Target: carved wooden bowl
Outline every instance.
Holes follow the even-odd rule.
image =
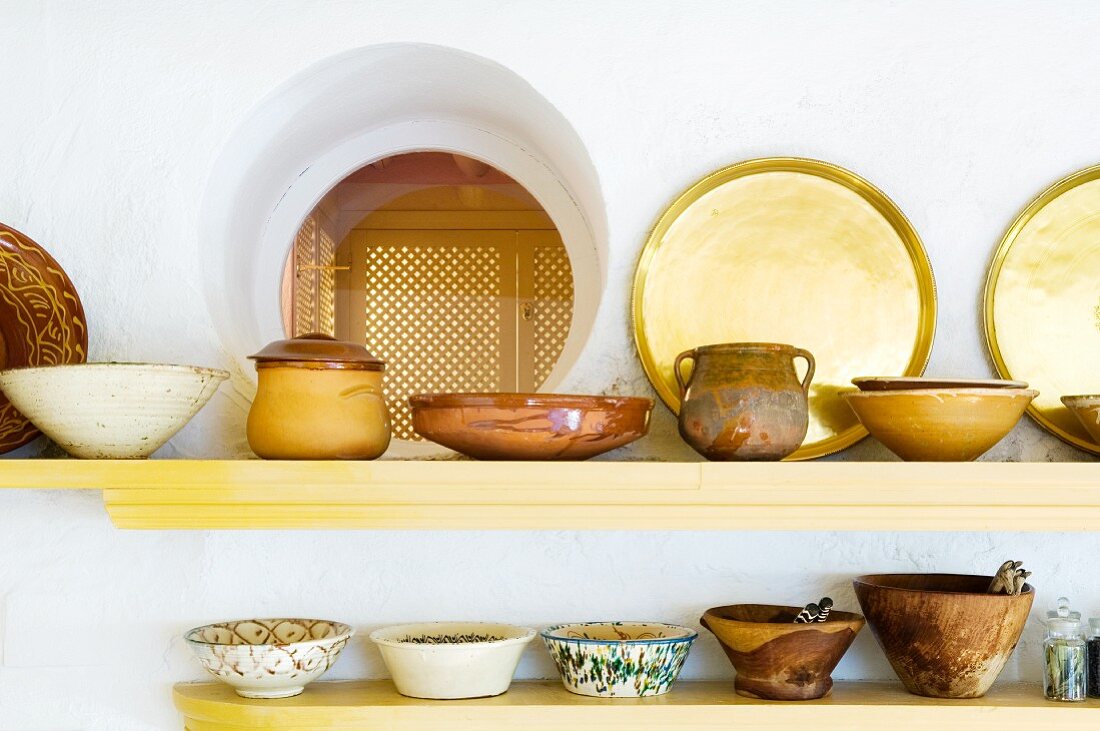
[[[896,673],[910,693],[939,698],[975,698],[984,695],[999,675],[1021,636],[1034,598],[1034,589],[1026,583],[1022,594],[1015,596],[985,593],[993,577],[947,574],[883,574],[857,577],[853,582],[858,599],[872,631]]]
[[[833,610],[825,622],[795,625],[794,620],[801,607],[747,604],[718,607],[707,610],[701,620],[702,625],[714,633],[737,672],[734,688],[739,695],[770,700],[805,700],[819,698],[829,693],[833,684],[831,673],[864,625],[864,618],[857,614]]]
[[[423,437],[468,456],[484,460],[584,460],[635,441],[647,433],[653,401],[648,398],[502,393],[498,394],[420,394],[410,398],[414,430]]]

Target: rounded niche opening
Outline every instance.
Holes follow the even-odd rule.
[[[424,151],[383,158],[355,171],[330,190],[302,221],[283,267],[281,291],[282,331],[290,338],[316,333],[362,344],[388,364],[383,386],[392,421],[394,438],[405,441],[422,441],[413,429],[408,400],[413,394],[457,392],[533,392],[541,388],[555,370],[571,331],[575,299],[571,258],[553,221],[535,197],[514,179],[487,163],[452,153]]]
[[[295,309],[296,279],[311,290],[315,304],[328,297],[348,313],[341,331],[366,344],[419,362],[394,369],[404,375],[397,397],[419,382],[408,373],[469,370],[468,345],[447,351],[429,336],[417,347],[393,349],[403,331],[390,332],[384,347],[370,341],[380,330],[367,331],[365,318],[380,307],[398,307],[399,289],[434,301],[434,317],[449,297],[452,331],[485,329],[494,305],[497,325],[505,327],[502,344],[485,358],[504,378],[451,379],[455,390],[561,390],[592,331],[606,275],[606,224],[597,174],[576,132],[552,105],[520,77],[497,63],[452,49],[415,43],[365,47],[336,56],[295,76],[265,99],[234,132],[215,163],[202,211],[201,228],[207,300],[221,340],[238,367],[241,390],[247,396],[256,378],[247,354],[300,329],[325,330],[327,313]],[[385,258],[392,276],[375,279],[384,295],[369,302],[338,294],[337,277],[362,274],[372,264],[377,274]],[[387,174],[451,176],[450,185],[402,185],[387,179]],[[426,452],[399,425],[394,455],[403,456]],[[496,294],[458,293],[455,287],[483,285],[496,256]],[[473,220],[481,233],[439,236],[445,225],[460,229]],[[450,207],[451,220],[416,218],[407,211],[444,211]],[[430,260],[435,242],[436,279],[414,262]],[[482,242],[469,252],[458,252],[461,237]],[[391,186],[383,194],[361,188],[373,182]],[[367,246],[350,245],[349,238],[376,245],[371,262]],[[420,319],[421,335],[431,328],[432,317]],[[331,215],[322,234],[319,214]],[[341,196],[349,211],[337,211]]]

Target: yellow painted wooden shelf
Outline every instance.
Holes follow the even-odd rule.
[[[1067,531],[1100,529],[1100,466],[1095,463],[879,463],[829,462],[716,464],[712,463],[594,462],[566,463],[435,461],[315,462],[167,460],[129,461],[56,460],[0,460],[0,488],[102,489],[107,511],[118,527],[154,529],[303,528],[442,529],[655,529]]]
[[[186,731],[217,731],[335,729],[383,729],[387,731],[450,731],[498,729],[562,729],[579,730],[757,729],[801,731],[808,729],[884,729],[893,727],[984,730],[1095,729],[1100,722],[1100,701],[1055,703],[1044,700],[1040,686],[1023,684],[998,686],[984,699],[948,701],[908,695],[897,683],[838,682],[831,696],[821,700],[791,703],[757,701],[736,696],[730,682],[681,682],[668,695],[643,699],[597,699],[570,694],[556,681],[516,682],[506,694],[492,698],[451,701],[425,701],[398,696],[390,681],[316,682],[298,697],[280,700],[249,700],[237,697],[229,687],[219,683],[177,684],[174,689],[175,706],[182,712]]]

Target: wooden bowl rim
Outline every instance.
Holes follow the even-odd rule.
[[[870,574],[858,576],[853,579],[853,586],[867,586],[875,589],[897,591],[918,594],[931,594],[951,596],[986,597],[995,600],[1008,600],[1034,594],[1034,587],[1026,582],[1020,595],[998,594],[992,594],[985,592],[972,592],[909,588],[878,583],[874,580],[890,577],[914,577],[959,578],[982,579],[988,582],[992,582],[993,576],[950,573],[884,573],[880,574]]]
[[[819,628],[823,624],[838,623],[863,625],[866,621],[865,617],[857,613],[838,610],[832,610],[824,623],[769,622],[758,622],[724,617],[717,613],[722,611],[750,607],[787,611],[796,614],[802,610],[801,606],[778,605],[746,603],[710,607],[703,613],[703,619],[709,621],[713,619],[728,626],[760,627],[785,628],[796,630],[803,630]]]

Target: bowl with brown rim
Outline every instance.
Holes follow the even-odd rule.
[[[993,577],[949,574],[877,574],[857,577],[853,582],[856,594],[871,630],[894,670],[908,691],[917,695],[940,698],[977,698],[985,694],[999,675],[1020,638],[1033,602],[1034,588],[1027,584],[1019,596],[986,593]]]
[[[864,618],[858,614],[833,610],[824,622],[801,624],[793,623],[802,607],[753,604],[740,604],[707,609],[700,623],[715,635],[737,673],[734,686],[737,695],[770,700],[806,700],[820,698],[829,693],[833,684],[831,673],[864,625]]]
[[[930,388],[903,390],[855,391],[840,394],[872,436],[905,461],[973,461],[993,447],[1014,428],[1038,392],[1030,389],[1002,388]]]
[[[647,398],[575,395],[508,393],[455,394],[419,394],[409,398],[415,431],[425,438],[470,457],[483,460],[583,460],[625,445],[647,434],[653,401]]]

